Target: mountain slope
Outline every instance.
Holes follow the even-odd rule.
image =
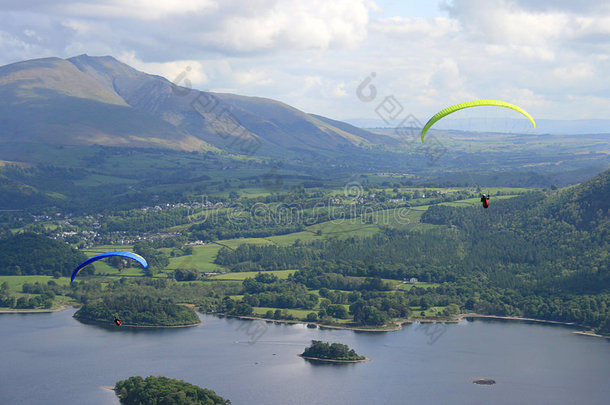
[[[140,72],[110,57],[93,57],[83,55],[68,59],[79,69],[94,78],[107,87],[112,87],[129,105],[158,117],[188,133],[219,147],[248,153],[251,149],[259,147],[268,152],[281,152],[286,149],[297,151],[333,150],[339,147],[353,146],[369,143],[361,136],[365,131],[350,127],[350,130],[339,128],[328,121],[324,121],[278,101],[257,97],[248,97],[231,94],[204,92],[177,86],[162,77],[150,75]]]
[[[219,147],[248,153],[259,147],[268,152],[282,152],[286,149],[297,151],[333,150],[338,147],[352,146],[367,143],[361,134],[339,128],[278,101],[262,98],[199,91],[177,86],[161,77],[146,74],[138,71],[110,57],[99,58],[83,55],[68,59],[82,71],[94,77],[102,83],[113,88],[129,105],[159,117],[184,131]]]
[[[50,145],[93,145],[166,148],[188,151],[218,151],[222,149],[242,154],[284,155],[305,152],[314,154],[340,152],[346,148],[370,144],[366,132],[338,122],[307,114],[283,103],[271,99],[205,92],[176,86],[164,78],[141,72],[109,56],[99,57],[82,55],[68,59],[49,58],[24,61],[0,67],[0,142],[17,142]],[[10,160],[12,156],[0,153],[0,158]]]
[[[574,226],[578,229],[591,231],[596,230],[600,233],[603,232],[607,234],[610,223],[610,171],[606,171],[577,186],[575,186],[563,191],[553,198],[550,198],[544,209],[543,215],[551,217],[558,221],[563,221]]]
[[[325,123],[333,126],[343,131],[345,131],[358,136],[374,144],[379,144],[393,146],[398,146],[401,144],[400,140],[386,135],[376,134],[354,126],[348,123],[339,121],[313,114],[309,114],[314,118]]]
[[[4,103],[9,99],[23,102],[37,99],[42,100],[47,98],[50,91],[67,96],[93,100],[104,103],[127,106],[124,100],[113,91],[102,85],[93,78],[81,72],[71,62],[58,58],[46,58],[15,63],[0,67],[0,89]]]
[[[37,143],[52,145],[89,145],[96,144],[113,146],[156,147],[190,150],[211,149],[202,141],[187,134],[153,115],[132,107],[109,86],[102,83],[92,76],[82,72],[73,63],[57,58],[47,58],[17,63],[0,68],[0,142],[14,142]]]
[[[601,291],[610,292],[610,270],[608,263],[610,220],[610,171],[606,171],[579,185],[545,194],[537,192],[506,200],[494,200],[493,195],[489,210],[442,206],[432,206],[421,217],[422,222],[459,228],[471,246],[462,264],[465,269],[473,269],[488,274],[490,280],[496,279],[500,287],[522,286],[546,293],[552,291],[571,293],[597,293]]]

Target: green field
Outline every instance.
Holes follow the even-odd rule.
[[[375,224],[362,223],[365,221],[358,217],[359,218],[339,219],[320,223],[308,227],[308,230],[315,233],[320,231],[322,236],[330,237],[337,236],[343,237],[358,236],[370,236],[378,232],[380,228]]]
[[[141,266],[135,267],[131,267],[125,268],[121,271],[105,263],[102,263],[96,262],[95,266],[96,266],[96,274],[102,275],[125,276],[144,276],[144,270]]]
[[[231,272],[212,276],[207,279],[214,280],[223,280],[242,281],[248,278],[252,278],[256,276],[259,272]],[[265,274],[273,274],[280,279],[287,279],[289,275],[297,271],[298,270],[275,270],[273,271],[264,271]]]
[[[53,280],[60,285],[66,285],[70,284],[70,278],[66,277],[54,278],[53,276],[35,275],[27,276],[29,275],[21,275],[17,276],[0,276],[0,284],[7,282],[10,290],[16,292],[21,292],[21,288],[24,283],[30,283],[32,284],[38,282],[42,284],[47,284],[49,280]]]
[[[274,243],[264,238],[238,238],[236,239],[220,240],[216,242],[219,245],[227,247],[233,249],[237,248],[240,245],[244,244],[265,245]]]
[[[477,198],[473,198],[461,200],[450,202],[445,202],[438,204],[440,205],[451,206],[455,207],[466,206],[476,206],[481,204],[480,198],[478,196]],[[508,195],[494,196],[492,195],[490,199],[490,205],[494,200],[514,198],[517,195]]]
[[[204,272],[221,272],[225,269],[214,263],[217,253],[223,247],[218,244],[205,244],[207,245],[193,246],[193,253],[194,254],[170,258],[170,263],[166,268],[172,270],[179,269],[193,269]]]
[[[93,247],[82,249],[81,251],[85,253],[89,257],[91,257],[101,253],[112,251],[133,251],[133,245],[98,245]]]
[[[410,207],[402,207],[376,211],[367,213],[360,217],[329,221],[309,226],[306,231],[260,238],[239,238],[219,241],[199,246],[193,246],[193,255],[171,257],[166,270],[191,269],[202,272],[221,273],[227,270],[214,263],[218,251],[223,247],[235,249],[242,244],[290,246],[299,241],[305,243],[322,238],[335,237],[370,236],[378,232],[381,226],[387,225],[399,228],[407,228],[417,230],[422,230],[438,227],[438,225],[420,223],[421,216],[431,205],[425,205],[426,199],[421,198],[409,201],[414,205]],[[143,269],[138,266],[130,267],[119,273],[118,269],[112,267],[103,261],[95,262],[96,274],[101,275],[120,275],[139,276],[144,274]],[[133,245],[103,245],[82,250],[89,257],[103,252],[115,250],[133,250]],[[246,272],[242,273],[227,273],[208,278],[208,281],[225,281],[229,280],[242,281],[248,277],[254,277],[258,272]],[[471,190],[467,188],[454,188],[446,189],[401,187],[397,192],[421,193],[429,193],[436,190],[448,193],[466,190]],[[496,192],[517,193],[528,190],[524,188],[493,188],[485,191],[492,193],[492,201],[496,199],[512,198],[514,195],[493,196]],[[476,206],[480,204],[479,197],[457,201],[440,203],[440,205],[457,206]],[[397,280],[385,280],[392,283],[394,287],[400,290],[410,290],[414,285],[401,283]],[[265,193],[260,189],[253,188],[243,192],[251,196]],[[284,279],[295,270],[274,271],[280,278]],[[392,188],[378,188],[376,192],[383,191],[391,195],[395,193]],[[430,288],[437,284],[419,283],[418,288]],[[172,249],[168,248],[161,250],[169,254]]]
[[[67,277],[56,278],[52,276],[37,275],[25,276],[21,275],[19,276],[0,276],[0,285],[6,282],[9,287],[9,294],[17,299],[21,297],[32,297],[37,296],[40,294],[22,293],[22,287],[24,283],[28,283],[33,284],[37,282],[41,284],[46,285],[48,281],[52,280],[59,285],[69,285],[71,280]],[[53,299],[53,303],[50,309],[56,309],[68,302],[74,301],[71,297],[58,295]],[[19,309],[9,308],[0,308],[1,310],[20,311]]]
[[[103,185],[108,184],[136,184],[138,180],[105,175],[97,174],[90,174],[81,179],[74,181],[75,186],[82,186],[91,187]]]
[[[132,260],[125,260],[129,265],[133,265],[122,270],[122,271],[108,264],[104,259],[97,261],[92,264],[95,268],[95,275],[118,275],[139,276],[144,275],[144,269]],[[86,257],[92,257],[101,253],[112,251],[133,251],[133,245],[99,245],[92,247],[80,250],[88,256]]]
[[[424,311],[424,316],[427,317],[438,317],[446,307],[447,306],[436,306],[434,307],[428,308],[428,309]],[[421,312],[421,307],[416,306],[412,306],[414,307],[411,307],[412,313],[411,317],[422,317]]]
[[[288,309],[286,309],[287,313],[292,316],[296,319],[305,319],[308,314],[312,312],[317,312],[317,310]],[[265,316],[266,312],[270,310],[274,312],[278,309],[284,311],[284,309],[267,307],[253,307],[254,315],[259,315]]]
[[[140,266],[136,264],[137,267],[130,267],[124,268],[122,271],[106,263],[103,259],[92,263],[95,268],[95,275],[117,275],[140,276],[144,276],[144,269]]]
[[[394,288],[399,290],[403,290],[407,291],[416,286],[419,288],[427,289],[440,286],[441,285],[437,283],[433,283],[419,282],[416,284],[405,284],[400,280],[381,278],[382,281],[390,284]],[[348,276],[351,279],[356,279],[364,281],[368,277]],[[342,290],[330,289],[333,291],[337,291],[347,293],[353,292],[348,290]],[[309,292],[319,295],[319,290],[310,290]]]
[[[419,282],[421,283],[413,284],[398,284],[397,289],[401,290],[408,291],[414,287],[426,289],[432,288],[440,286],[440,284],[436,283],[431,283]]]
[[[360,217],[332,220],[309,226],[306,231],[260,238],[241,238],[222,240],[200,246],[193,246],[193,254],[171,258],[166,270],[191,269],[203,272],[222,272],[227,270],[214,263],[217,254],[221,247],[235,249],[242,244],[290,246],[299,241],[305,243],[319,239],[331,237],[371,236],[380,231],[380,226],[390,226],[403,229],[426,230],[440,226],[420,222],[421,216],[431,205],[425,205],[426,199],[411,200],[412,204],[423,204],[410,207],[402,207],[376,211],[367,213]],[[133,245],[104,245],[82,250],[89,256],[112,250],[133,250]],[[119,275],[118,270],[101,261],[95,264],[97,274]],[[480,202],[478,197],[457,201],[440,203],[440,205],[455,206],[477,206]],[[407,191],[412,193],[437,191],[452,192],[464,190],[468,188],[434,189],[412,188],[400,188],[399,192]],[[492,188],[488,192],[518,193],[528,190],[524,188]],[[136,266],[124,270],[121,274],[130,275],[142,275],[144,270]],[[492,197],[492,199],[502,199],[515,197],[513,195]],[[392,188],[379,188],[388,193],[393,193]],[[250,192],[260,192],[260,189],[251,189]],[[401,285],[400,289],[407,289],[411,287]],[[172,250],[167,248],[162,250],[168,253]],[[231,279],[242,280],[233,275]]]
[[[247,188],[242,188],[238,190],[239,195],[242,196],[253,198],[265,196],[269,195],[272,193],[270,191],[264,188],[260,187],[256,188],[252,187],[245,187]]]
[[[393,209],[389,209],[382,212],[377,212],[373,218],[374,220],[381,221],[383,225],[385,225],[400,229],[423,230],[438,227],[438,225],[429,224],[420,222],[421,217],[425,211],[429,208],[429,205],[422,205],[424,206],[402,207]]]
[[[318,236],[314,232],[306,231],[298,232],[282,235],[266,237],[265,239],[279,246],[290,246],[294,244],[298,240],[301,242],[305,243],[313,241],[319,239],[323,237],[323,235]]]
[[[306,227],[307,231],[257,238],[242,238],[222,240],[203,246],[195,246],[193,255],[170,258],[170,264],[167,268],[171,270],[180,268],[189,269],[195,269],[206,272],[217,272],[225,270],[214,263],[215,256],[221,246],[234,249],[242,244],[290,246],[299,241],[305,243],[322,238],[334,237],[371,236],[378,232],[381,226],[390,226],[403,229],[424,230],[435,228],[440,226],[420,222],[421,216],[431,205],[426,205],[427,199],[422,198],[408,201],[414,206],[387,209],[367,213],[360,217],[331,220]],[[423,188],[401,187],[398,192],[420,193],[436,191],[447,193],[467,190],[473,191],[469,188]],[[493,193],[517,193],[529,190],[525,188],[517,188],[500,187],[485,190],[492,193],[492,200],[510,198],[515,195],[498,196],[493,197]],[[477,206],[480,202],[478,197],[457,201],[440,203],[439,205],[458,206]],[[251,196],[264,194],[262,189],[252,188],[243,193]],[[392,188],[379,188],[374,191],[383,191],[391,195],[395,193]],[[185,227],[184,225],[170,228],[174,230]],[[342,190],[335,191],[337,195],[342,194]],[[111,245],[109,249],[117,249]],[[96,247],[95,252],[101,249]]]

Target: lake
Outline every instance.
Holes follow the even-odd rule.
[[[0,404],[119,404],[114,393],[101,387],[114,385],[116,381],[132,376],[162,375],[183,380],[213,390],[235,404],[578,404],[607,404],[610,396],[610,340],[576,335],[568,327],[523,322],[484,320],[463,321],[458,324],[410,325],[399,331],[381,333],[312,329],[305,326],[236,320],[201,314],[202,324],[196,327],[152,330],[84,325],[72,318],[75,309],[71,308],[61,312],[32,314],[0,314]],[[373,360],[354,364],[316,364],[297,357],[312,339],[344,343]],[[472,384],[475,378],[492,378],[498,383],[490,386]]]

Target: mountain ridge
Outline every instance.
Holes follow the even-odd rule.
[[[141,72],[111,56],[91,56],[85,54],[65,59],[53,57],[23,61],[0,67],[0,142],[25,142],[55,145],[92,145],[167,148],[188,151],[207,151],[246,154],[259,153],[270,156],[294,154],[304,151],[311,153],[336,152],[343,148],[367,146],[376,136],[367,132],[336,121],[306,113],[279,101],[260,97],[250,97],[233,94],[206,92],[176,85],[162,77]],[[9,161],[11,156],[1,156]]]

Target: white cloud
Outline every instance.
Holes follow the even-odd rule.
[[[353,48],[365,38],[368,21],[368,6],[364,1],[342,0],[330,1],[320,0],[300,0],[286,1],[271,0],[267,1],[258,1],[258,6],[226,17],[222,20],[221,29],[206,33],[205,38],[212,43],[240,52],[256,52],[275,48],[300,49],[332,49]]]
[[[518,89],[510,88],[505,90],[500,93],[501,98],[505,99],[514,100],[519,100],[520,105],[529,108],[534,108],[549,107],[550,103],[542,95],[538,94],[531,90],[526,88]]]
[[[539,118],[575,118],[591,114],[610,118],[610,21],[610,3],[597,0],[452,0],[434,17],[418,17],[409,14],[411,6],[390,0],[339,0],[331,2],[320,0],[187,0],[180,2],[161,1],[75,0],[4,0],[0,16],[0,64],[44,56],[70,57],[82,53],[93,55],[112,55],[136,68],[175,81],[183,72],[194,88],[232,91],[241,94],[274,98],[304,110],[340,119],[360,117],[375,118],[375,107],[385,96],[394,95],[407,111],[421,118],[452,102],[477,98],[503,98],[517,103]],[[366,104],[356,97],[355,89],[370,72],[375,72],[376,99]]]
[[[152,62],[143,62],[137,58],[133,52],[118,55],[117,59],[143,72],[156,75],[161,76],[178,85],[195,88],[201,88],[208,84],[209,79],[201,62],[194,60],[184,60],[158,63]]]
[[[585,107],[573,103],[575,95],[581,100],[589,94],[604,95],[610,99],[610,83],[606,78],[610,73],[610,35],[609,8],[603,12],[592,2],[586,2],[583,8],[552,5],[557,2],[535,2],[541,6],[531,7],[532,2],[501,0],[454,0],[447,8],[450,17],[418,18],[399,16],[375,20],[371,25],[373,35],[370,39],[378,45],[383,44],[382,51],[375,52],[377,66],[382,66],[387,72],[380,72],[380,67],[366,67],[378,72],[378,83],[386,76],[392,76],[385,90],[399,95],[407,110],[425,116],[454,101],[481,98],[504,98],[519,103],[539,117],[576,118]],[[603,117],[609,117],[599,105],[592,106]]]
[[[438,64],[436,69],[430,80],[429,85],[434,87],[456,89],[461,88],[463,85],[458,66],[455,60],[450,58],[445,58]]]
[[[344,81],[321,76],[306,76],[284,75],[281,77],[291,85],[297,81],[297,86],[286,87],[286,94],[280,98],[284,98],[284,100],[298,98],[303,100],[307,100],[307,106],[298,106],[306,111],[311,112],[321,113],[319,104],[325,101],[333,102],[337,99],[342,99],[349,102],[352,94],[351,89]],[[318,105],[315,105],[317,99]]]
[[[456,20],[443,17],[431,18],[415,18],[395,16],[395,17],[380,19],[372,24],[372,29],[384,33],[391,34],[410,35],[418,39],[425,38],[438,38],[457,33],[460,29],[459,25]]]
[[[263,86],[272,84],[273,80],[262,70],[251,69],[247,71],[238,72],[234,73],[234,77],[237,84],[242,85],[246,85]]]
[[[471,13],[465,14],[461,20],[467,30],[471,30],[481,35],[486,42],[516,45],[523,45],[535,43],[546,42],[560,38],[566,35],[566,26],[569,21],[568,16],[562,13],[530,13],[523,10],[516,9],[503,1],[497,2],[489,1],[482,7],[475,7]]]
[[[93,34],[95,31],[94,25],[89,22],[84,20],[74,19],[66,19],[62,21],[62,25],[70,29],[77,34],[81,36],[85,36]]]
[[[117,18],[124,19],[129,18],[145,20],[157,20],[167,17],[177,15],[186,15],[194,13],[205,13],[218,9],[218,4],[212,0],[181,0],[179,2],[164,0],[96,0],[91,2],[81,1],[70,2],[62,7],[64,14],[79,17],[108,18]]]
[[[375,8],[371,0],[338,0],[330,2],[322,0],[183,0],[179,2],[160,0],[36,0],[25,1],[7,0],[4,11],[0,10],[0,19],[10,27],[4,29],[14,35],[24,24],[30,29],[51,26],[54,32],[45,33],[60,57],[67,50],[93,53],[81,48],[91,44],[96,51],[110,48],[115,55],[124,52],[136,52],[141,60],[160,62],[191,58],[206,58],[213,54],[244,56],[270,54],[287,51],[354,49],[366,40],[370,10]]]
[[[583,62],[572,65],[564,66],[556,68],[552,70],[553,75],[557,77],[560,80],[568,82],[580,81],[586,79],[593,78],[595,74],[593,66],[591,64]]]
[[[461,23],[465,31],[475,36],[482,42],[497,44],[504,44],[522,46],[545,46],[553,48],[559,48],[565,45],[569,46],[572,41],[588,37],[596,37],[603,42],[610,45],[610,7],[602,6],[605,11],[599,8],[593,8],[592,4],[584,5],[573,10],[568,8],[552,7],[552,2],[546,2],[545,6],[541,6],[544,2],[520,2],[513,0],[455,0],[447,8],[451,16]]]
[[[303,96],[315,90],[317,95],[320,90],[324,79],[320,76],[303,76],[300,82],[300,86],[296,86],[289,94],[290,96],[295,97]]]
[[[345,87],[345,83],[342,82],[333,87],[331,91],[331,95],[334,97],[339,98],[347,97],[348,93]]]

